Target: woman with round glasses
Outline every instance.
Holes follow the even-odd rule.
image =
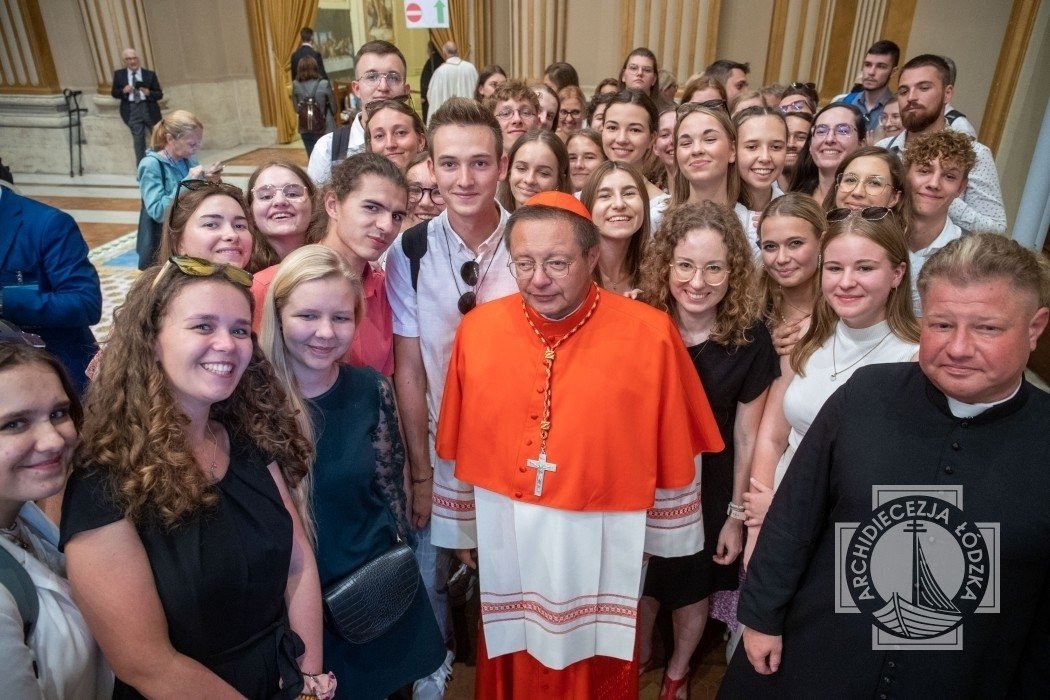
[[[317,454],[308,479],[303,480],[303,497],[310,505],[321,588],[326,590],[402,541],[411,541],[404,484],[405,456],[393,394],[387,381],[373,369],[341,364],[364,313],[363,289],[358,275],[338,253],[321,245],[303,246],[282,263],[265,298],[260,343],[294,409],[302,432],[316,444]],[[384,698],[440,667],[446,651],[424,586],[421,581],[411,602],[390,629],[365,644],[352,644],[326,629],[323,636],[325,665],[341,679],[352,682],[355,699]]]
[[[601,144],[601,135],[592,129],[584,128],[570,136],[566,144],[569,160],[569,173],[572,190],[577,193],[583,190],[592,172],[600,165],[607,160]]]
[[[365,292],[365,312],[349,352],[343,359],[354,366],[370,366],[386,376],[393,373],[393,324],[391,308],[387,296],[384,273],[378,262],[400,232],[408,211],[408,186],[403,174],[391,161],[375,153],[362,153],[347,158],[336,165],[322,195],[324,213],[317,222],[319,234],[317,242],[340,253],[361,277]],[[252,327],[260,329],[262,303],[268,287],[278,269],[276,265],[257,273],[251,288],[257,304]]]
[[[583,126],[587,101],[581,89],[575,85],[568,85],[560,89],[558,95],[560,105],[558,124],[556,133],[563,143]]]
[[[299,692],[331,697],[332,683],[322,670],[320,586],[311,547],[301,523],[297,489],[313,457],[313,447],[297,427],[293,410],[251,332],[250,274],[238,268],[191,258],[174,258],[143,273],[134,283],[123,306],[116,312],[107,351],[120,362],[103,362],[86,395],[84,429],[63,503],[61,539],[74,596],[117,677],[114,698],[161,697],[172,694],[200,697],[295,698]]]
[[[739,579],[739,557],[744,545],[743,502],[756,434],[770,385],[778,374],[778,360],[756,302],[753,256],[734,212],[711,201],[674,208],[657,234],[643,266],[642,296],[649,302],[674,317],[703,385],[727,448],[720,453],[703,455],[701,500],[705,540],[703,550],[686,558],[650,558],[640,610],[640,659],[651,659],[653,622],[661,605],[671,608],[675,644],[667,662],[660,698],[688,698],[689,664],[710,613],[710,597],[715,592],[736,590]]]
[[[632,89],[640,91],[655,103],[660,100],[659,96],[658,79],[659,69],[656,56],[652,51],[644,47],[635,48],[627,57],[621,69],[620,80],[625,89]]]
[[[82,615],[72,598],[63,555],[58,549],[59,531],[47,514],[35,503],[62,493],[84,416],[77,392],[60,360],[40,347],[31,346],[24,336],[6,332],[0,322],[0,455],[0,566],[6,574],[0,582],[0,670],[5,698],[111,698],[114,678]],[[37,608],[31,633],[26,633],[31,614],[26,605],[32,600]],[[11,583],[22,580],[21,592]]]
[[[637,290],[641,281],[641,265],[645,249],[650,239],[649,204],[644,178],[634,166],[613,161],[607,161],[597,167],[581,192],[580,199],[591,213],[591,217],[600,234],[600,256],[595,272],[596,283],[603,288],[621,294],[629,294]]]
[[[247,185],[247,200],[256,228],[276,254],[277,262],[284,259],[290,252],[312,241],[308,240],[308,232],[315,213],[314,203],[317,191],[316,186],[300,166],[285,160],[272,160],[258,167],[249,178]]]
[[[905,170],[900,158],[883,148],[871,146],[864,146],[845,157],[838,167],[835,176],[835,188],[826,195],[823,204],[826,211],[838,208],[858,210],[870,207],[886,207],[892,210],[902,228],[906,231],[909,218],[908,198],[904,196]]]
[[[415,225],[429,220],[442,213],[445,209],[445,199],[438,189],[429,165],[430,152],[425,149],[416,154],[409,164],[406,173],[406,178],[408,185],[408,201],[409,211],[402,225],[402,232]]]
[[[908,251],[901,226],[888,208],[870,208],[858,211],[842,208],[827,213],[829,226],[821,241],[821,294],[815,305],[810,327],[794,348],[783,373],[772,389],[762,420],[752,466],[752,490],[746,497],[750,552],[773,493],[788,469],[795,451],[826,399],[859,368],[870,364],[914,361],[920,331],[912,309],[909,277],[907,273]]]
[[[366,105],[365,138],[366,151],[380,154],[390,160],[403,172],[407,171],[408,164],[417,153],[426,148],[425,126],[420,116],[410,106],[399,100],[379,100]]]
[[[816,113],[808,141],[800,153],[789,191],[803,192],[812,196],[820,203],[834,187],[835,172],[842,160],[865,143],[866,129],[863,115],[856,106],[843,103],[831,103]]]
[[[513,212],[530,198],[540,192],[553,191],[572,193],[569,175],[569,156],[564,144],[558,136],[544,129],[534,128],[516,140],[508,155],[508,167],[506,180],[500,183],[497,192],[497,199],[508,212]]]

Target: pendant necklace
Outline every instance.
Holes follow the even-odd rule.
[[[210,467],[208,467],[212,483],[217,481],[216,475],[217,469],[217,465],[216,458],[218,450],[218,442],[216,437],[212,431],[210,425],[210,420],[207,420],[206,425],[206,429],[213,442],[213,447],[211,457]]]
[[[542,496],[543,481],[545,472],[556,472],[556,464],[547,461],[546,454],[547,438],[552,426],[551,416],[552,394],[552,372],[556,355],[555,350],[564,342],[578,331],[590,318],[598,305],[600,293],[596,290],[594,302],[584,316],[571,330],[551,344],[536,327],[529,316],[527,307],[523,298],[522,308],[529,325],[540,340],[544,347],[545,380],[543,413],[540,425],[540,442],[538,459],[526,459],[526,467],[536,469],[536,476],[534,490],[534,496]]]
[[[837,368],[836,357],[836,346],[837,332],[833,334],[832,351],[833,371],[830,376],[832,382],[837,381],[837,376],[842,373],[850,369],[858,364],[874,351],[892,334],[892,330],[885,335],[873,346],[858,359],[840,370]]]

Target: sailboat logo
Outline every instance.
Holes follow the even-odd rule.
[[[921,647],[925,649],[960,649],[964,619],[976,612],[998,612],[998,523],[973,523],[963,514],[961,487],[877,486],[873,490],[873,512],[867,523],[837,523],[836,553],[838,563],[836,612],[866,612],[873,621],[873,648]]]

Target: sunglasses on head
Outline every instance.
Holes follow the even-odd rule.
[[[232,265],[215,263],[200,258],[189,256],[179,256],[173,255],[168,260],[161,271],[153,281],[154,288],[168,269],[173,268],[188,276],[197,277],[209,277],[219,273],[223,274],[229,281],[249,289],[253,281],[253,276],[250,272]]]
[[[832,223],[845,221],[858,214],[862,219],[869,221],[876,221],[881,220],[890,214],[892,210],[886,207],[873,206],[864,208],[859,210],[855,210],[843,207],[830,210],[826,215],[827,221]]]
[[[698,103],[694,102],[688,102],[679,106],[676,111],[678,116],[680,117],[697,110],[698,108],[702,108],[712,110],[721,110],[728,111],[727,101],[720,99],[713,99]]]
[[[169,213],[168,221],[169,227],[173,226],[174,214],[176,210],[182,189],[194,192],[211,189],[218,193],[225,194],[232,197],[243,204],[243,193],[241,189],[231,184],[200,179],[188,179],[179,182],[177,188]]]
[[[387,97],[373,100],[363,106],[367,117],[382,109],[394,105],[403,105],[410,106],[411,95],[399,95],[401,96]]]

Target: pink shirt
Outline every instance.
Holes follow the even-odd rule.
[[[365,302],[364,316],[359,320],[355,336],[343,361],[351,365],[372,367],[385,376],[391,376],[394,369],[392,314],[386,291],[384,271],[369,265],[362,276]],[[255,273],[251,291],[255,301],[255,310],[253,318],[253,329],[258,333],[261,326],[263,303],[268,288],[279,266],[275,265]]]

